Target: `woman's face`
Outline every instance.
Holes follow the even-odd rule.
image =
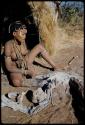
[[[13,32],[13,34],[14,38],[21,42],[24,42],[26,38],[27,30],[26,28],[19,28],[19,29]]]

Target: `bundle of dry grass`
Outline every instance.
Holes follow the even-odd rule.
[[[57,23],[54,16],[52,12],[54,11],[52,9],[54,8],[50,8],[49,4],[46,2],[39,2],[35,1],[37,2],[30,2],[32,1],[28,2],[28,6],[29,4],[32,9],[33,15],[35,22],[39,29],[40,40],[43,41],[44,44],[46,48],[49,52],[50,54],[54,54],[56,50],[55,46],[56,36],[57,31],[58,27]]]

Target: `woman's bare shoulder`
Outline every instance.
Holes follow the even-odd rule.
[[[11,47],[12,46],[13,40],[10,40],[5,43],[5,47],[9,47],[7,46]]]

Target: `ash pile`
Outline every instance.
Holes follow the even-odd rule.
[[[36,76],[34,80],[33,78],[32,81],[33,85],[37,86],[37,89],[35,90],[28,90],[27,88],[27,91],[21,93],[17,92],[15,92],[7,93],[7,97],[6,95],[2,95],[1,98],[1,107],[3,108],[7,106],[7,107],[11,108],[15,111],[20,111],[27,114],[28,115],[34,115],[43,110],[46,110],[47,107],[48,109],[50,104],[53,107],[57,107],[56,112],[58,112],[64,109],[65,111],[66,112],[62,112],[62,116],[61,117],[65,118],[69,116],[71,116],[71,119],[72,123],[81,122],[85,121],[84,120],[84,115],[83,117],[84,109],[84,89],[83,78],[81,77],[77,74],[73,73],[69,73],[58,71],[56,72],[51,72],[47,74],[43,75]],[[25,97],[31,104],[30,106],[24,105],[23,101]],[[13,100],[14,99],[16,100]],[[56,118],[57,120],[57,117]],[[51,124],[51,121],[50,122]]]

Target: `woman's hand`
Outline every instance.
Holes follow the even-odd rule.
[[[24,76],[29,75],[32,77],[36,76],[38,74],[34,71],[36,70],[30,69],[26,70],[24,70],[23,75],[26,75]]]
[[[23,75],[27,75],[28,74],[28,70],[21,70],[21,71]]]

